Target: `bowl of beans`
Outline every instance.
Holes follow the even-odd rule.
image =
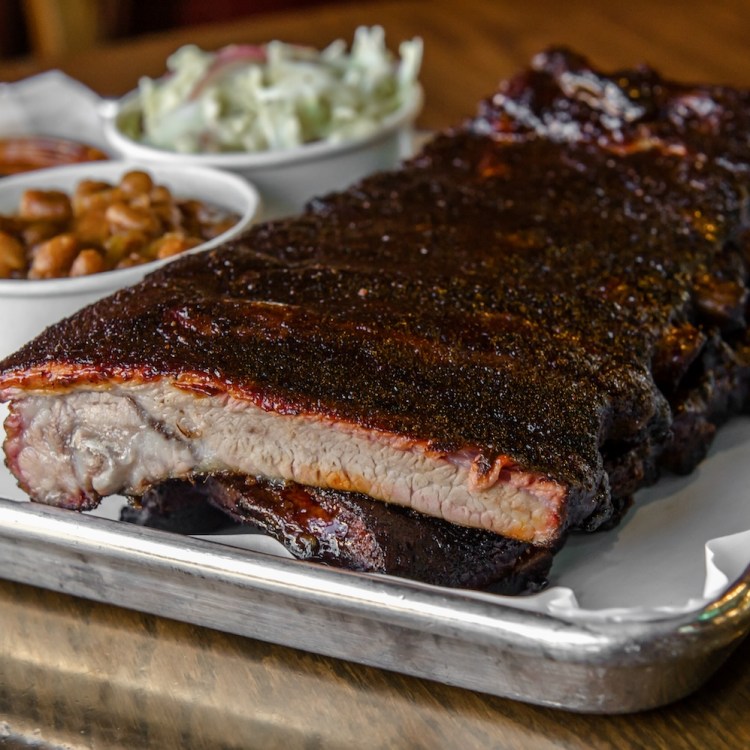
[[[143,164],[129,161],[103,161],[34,171],[0,179],[0,315],[5,324],[0,329],[0,357],[7,355],[42,331],[47,326],[110,293],[139,281],[149,272],[184,253],[206,250],[242,233],[256,217],[260,201],[256,189],[245,180],[228,172],[193,166]]]

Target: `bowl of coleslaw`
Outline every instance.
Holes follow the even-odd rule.
[[[102,110],[103,128],[110,146],[122,156],[148,162],[209,166],[239,173],[255,185],[263,198],[262,218],[274,218],[299,212],[311,197],[343,188],[372,172],[395,167],[410,150],[414,123],[424,100],[418,78],[423,46],[419,38],[400,43],[397,56],[387,48],[382,27],[359,27],[350,48],[340,39],[321,50],[276,41],[261,45],[235,45],[209,52],[192,45],[183,46],[167,59],[167,73],[159,79],[142,78],[137,89],[118,101],[104,103]]]

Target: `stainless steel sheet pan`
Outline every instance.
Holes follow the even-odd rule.
[[[711,459],[692,477],[667,484],[641,499],[638,515],[620,529],[563,550],[564,579],[586,607],[590,599],[621,607],[667,605],[662,612],[641,618],[597,616],[563,617],[523,607],[523,601],[438,588],[398,579],[342,571],[231,546],[130,525],[113,520],[7,499],[0,499],[0,576],[11,580],[237,634],[527,702],[592,713],[634,712],[674,701],[700,686],[721,664],[750,628],[750,568],[735,570],[735,580],[718,595],[692,609],[668,608],[684,600],[678,574],[702,584],[704,540],[750,527],[750,461],[750,419],[724,429]],[[611,567],[620,573],[623,556],[641,563],[632,567],[631,582],[609,598]],[[665,562],[656,575],[646,551],[657,545]],[[674,556],[676,544],[695,550],[688,561]],[[0,475],[0,494],[10,495],[15,483]]]
[[[23,502],[0,500],[0,569],[8,579],[132,609],[522,701],[593,713],[631,712],[671,702],[694,690],[722,663],[750,627],[750,570],[720,598],[697,611],[645,622],[571,621],[510,606],[503,597],[482,597],[381,576],[345,572],[105,519]]]

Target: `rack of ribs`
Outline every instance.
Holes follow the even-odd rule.
[[[137,497],[173,482],[204,495],[235,518],[262,526],[300,556],[367,570],[363,555],[303,555],[294,544],[292,496],[339,516],[378,502],[381,514],[359,513],[375,538],[398,534],[406,517],[442,521],[432,532],[436,546],[453,525],[477,554],[461,556],[467,572],[451,580],[475,585],[471,570],[486,567],[488,533],[505,546],[495,579],[519,581],[518,570],[534,569],[528,586],[540,586],[544,564],[528,565],[529,554],[547,562],[572,529],[591,530],[615,524],[639,488],[655,481],[662,470],[689,472],[703,458],[720,423],[748,406],[747,278],[750,246],[746,235],[750,93],[725,87],[677,84],[646,68],[604,74],[570,51],[555,48],[535,57],[530,68],[501,84],[473,118],[437,136],[399,170],[375,174],[346,190],[314,199],[300,216],[256,226],[240,239],[211,251],[182,257],[143,280],[50,328],[0,365],[0,394],[10,405],[5,446],[7,464],[34,501],[87,510],[111,493]]]

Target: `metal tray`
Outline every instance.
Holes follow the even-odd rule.
[[[98,601],[492,694],[538,704],[591,713],[624,713],[650,708],[676,700],[697,688],[716,670],[750,628],[750,569],[720,598],[699,611],[646,622],[585,621],[580,624],[516,608],[503,601],[386,577],[353,573],[254,552],[229,548],[215,543],[34,504],[0,499],[0,569],[4,578]]]

